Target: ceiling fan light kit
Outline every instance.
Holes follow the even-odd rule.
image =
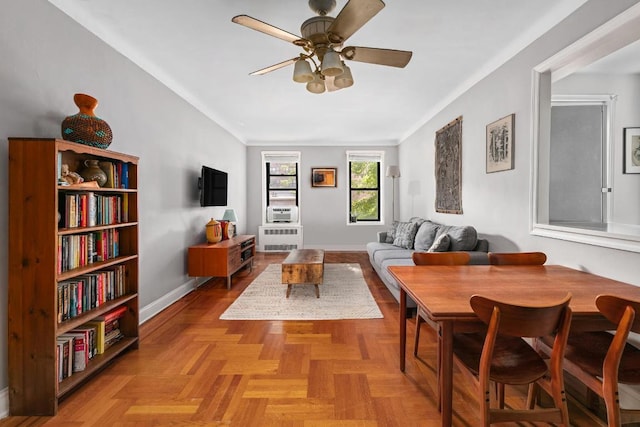
[[[305,52],[296,57],[251,73],[249,75],[261,75],[294,64],[293,81],[306,84],[307,90],[316,94],[343,89],[354,85],[354,80],[350,68],[343,62],[347,60],[403,68],[408,64],[413,53],[409,51],[351,46],[343,47],[344,42],[381,10],[386,5],[380,0],[349,0],[335,18],[326,15],[336,7],[336,0],[309,0],[309,7],[319,15],[306,20],[301,27],[301,37],[246,15],[239,15],[232,18],[232,22],[280,39],[302,48]]]
[[[320,72],[315,72],[313,80],[307,83],[306,87],[309,92],[316,94],[320,94],[325,92],[326,88],[324,80]]]
[[[343,62],[343,73],[338,76],[334,79],[334,85],[340,89],[346,88],[352,86],[354,83],[350,68],[345,64]]]
[[[296,61],[294,68],[293,81],[300,83],[308,83],[314,79],[314,75],[310,65],[302,56],[300,59]]]
[[[342,61],[339,54],[332,50],[330,50],[325,54],[321,64],[321,71],[322,75],[335,77],[343,73]]]

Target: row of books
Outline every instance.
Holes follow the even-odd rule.
[[[104,261],[119,256],[119,229],[108,229],[99,231],[81,234],[58,236],[58,247],[57,268],[58,274],[77,268],[86,266],[95,262]]]
[[[120,319],[126,314],[127,306],[121,306],[78,327],[57,337],[57,377],[59,382],[75,373],[85,370],[90,360],[97,355],[102,354],[111,346],[121,340],[124,336],[120,328]]]
[[[101,187],[105,188],[120,188],[125,189],[129,188],[129,164],[122,162],[103,161],[99,162],[100,168],[107,174],[107,183]]]
[[[129,189],[129,164],[125,162],[113,161],[100,161],[99,166],[105,173],[107,177],[107,181],[101,188],[116,188]],[[58,177],[60,177],[62,168],[63,160],[62,152],[58,152],[57,166],[58,170]],[[93,159],[85,159],[89,161]]]
[[[69,280],[59,282],[57,286],[57,313],[58,323],[70,319],[102,305],[106,302],[117,298],[126,294],[125,265],[118,265],[118,266],[79,276]]]
[[[128,222],[128,194],[116,195],[107,195],[97,194],[93,192],[85,192],[77,193],[61,192],[59,200],[59,227],[64,228],[90,227]]]

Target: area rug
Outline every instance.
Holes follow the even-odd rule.
[[[324,282],[319,286],[320,298],[316,298],[314,285],[294,285],[287,300],[286,295],[287,285],[281,282],[281,264],[270,264],[243,292],[219,318],[225,320],[323,320],[384,318],[368,288],[358,264],[333,264],[329,263],[324,265]]]

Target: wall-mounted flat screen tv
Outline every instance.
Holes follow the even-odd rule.
[[[201,176],[199,180],[200,194],[200,202],[201,206],[227,206],[227,195],[228,177],[226,172],[214,169],[206,166],[202,166]]]

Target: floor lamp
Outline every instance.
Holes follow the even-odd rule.
[[[395,221],[395,179],[401,176],[400,170],[397,165],[389,165],[386,170],[386,176],[392,178],[392,220]]]

